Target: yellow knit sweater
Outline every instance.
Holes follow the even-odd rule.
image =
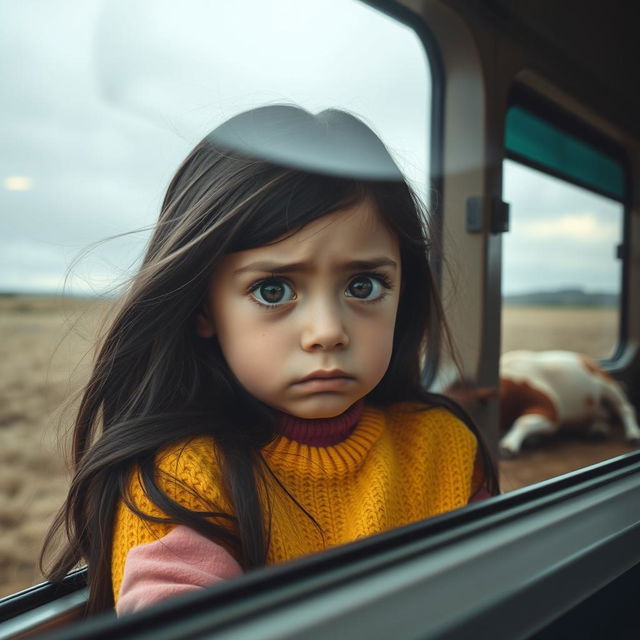
[[[278,563],[448,511],[466,505],[471,494],[477,441],[466,426],[444,409],[404,403],[383,410],[367,407],[352,434],[334,446],[318,447],[298,443],[281,436],[263,449],[264,458],[282,483],[319,524],[322,532],[278,489],[269,490],[272,519],[268,564]],[[211,437],[199,437],[167,448],[157,456],[158,482],[170,497],[191,510],[234,513],[223,491],[215,444]],[[148,522],[135,515],[121,502],[117,511],[114,529],[112,564],[112,587],[117,601],[127,553],[133,547],[161,538],[172,529],[173,525]],[[155,516],[164,515],[144,494],[137,475],[132,475],[130,494],[134,504],[145,513]]]

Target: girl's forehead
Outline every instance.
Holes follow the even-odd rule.
[[[302,257],[306,254],[322,254],[359,251],[381,251],[392,254],[399,254],[398,239],[383,221],[373,201],[366,199],[350,207],[333,212],[315,220],[296,231],[287,235],[283,238],[267,245],[240,253],[257,255],[258,253],[274,255]]]

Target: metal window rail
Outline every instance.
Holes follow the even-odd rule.
[[[47,640],[115,638],[151,638],[158,640],[185,638],[329,638],[333,637],[402,638],[447,638],[484,637],[513,639],[529,637],[640,562],[640,452],[635,452],[495,499],[271,569],[253,572],[239,579],[165,603],[119,620],[103,615],[46,636]]]
[[[88,590],[83,588],[39,606],[30,611],[24,613],[0,623],[0,640],[17,640],[21,638],[35,637],[37,635],[61,628],[68,628],[83,615],[87,600]]]

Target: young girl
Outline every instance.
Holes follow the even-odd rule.
[[[192,590],[264,565],[282,562],[460,507],[498,491],[494,467],[473,424],[453,402],[424,390],[421,380],[423,365],[437,360],[444,319],[429,264],[429,244],[423,211],[381,142],[363,123],[347,113],[330,109],[315,116],[289,105],[255,109],[231,119],[196,146],[171,181],[142,265],[102,345],[81,401],[74,432],[75,475],[66,503],[49,535],[65,524],[70,540],[49,575],[56,581],[82,560],[87,561],[91,612],[115,605],[118,612],[133,611],[174,594]]]

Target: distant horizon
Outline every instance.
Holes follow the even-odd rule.
[[[62,292],[54,290],[0,290],[0,298],[4,298],[24,296],[27,297],[49,297],[72,298],[115,298],[122,294],[114,293],[100,292],[78,291],[68,291]]]
[[[114,292],[114,293],[90,291],[81,291],[75,290],[62,291],[54,289],[24,289],[20,290],[16,289],[0,289],[0,297],[25,296],[50,296],[81,298],[114,298],[121,294]],[[604,296],[609,296],[620,297],[620,291],[595,290],[591,290],[576,286],[564,286],[555,288],[543,289],[538,288],[519,291],[514,291],[502,294],[503,299],[515,297],[557,294],[574,294],[583,295],[587,297]]]
[[[541,294],[542,295],[549,294],[570,293],[590,296],[603,295],[619,296],[621,292],[617,291],[598,289],[592,290],[577,286],[561,286],[556,288],[550,288],[546,289],[536,288],[518,291],[512,291],[507,293],[503,293],[503,298],[516,296],[533,295]]]

